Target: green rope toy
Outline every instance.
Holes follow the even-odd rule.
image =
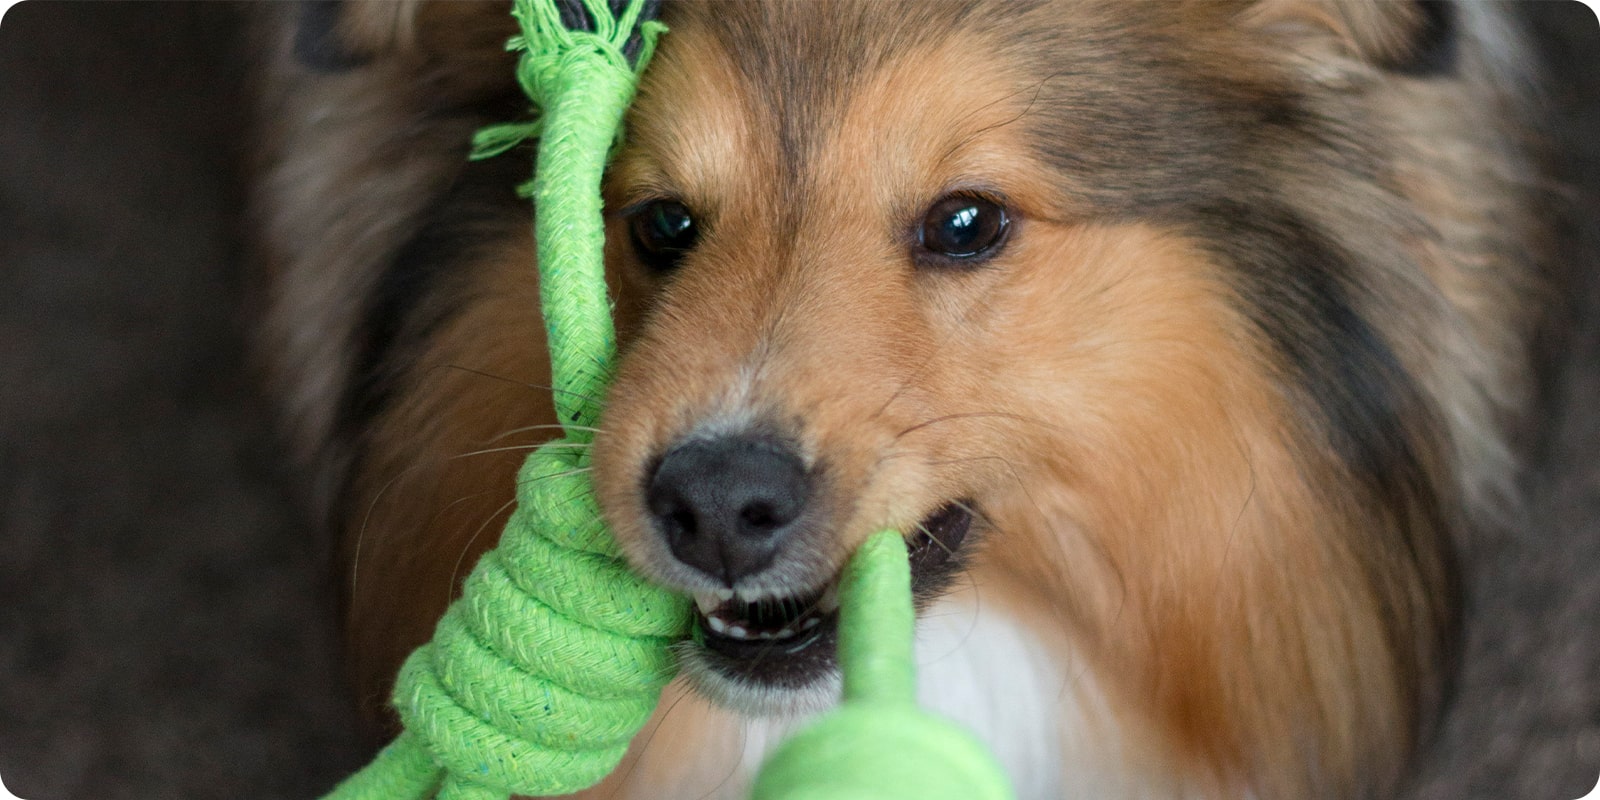
[[[536,136],[540,143],[532,191],[543,310],[551,356],[554,405],[566,434],[531,453],[519,474],[516,508],[497,547],[482,556],[429,642],[415,650],[400,671],[393,698],[405,731],[368,765],[333,789],[326,800],[503,800],[511,795],[558,795],[588,789],[614,770],[677,670],[669,647],[689,635],[689,601],[632,574],[604,526],[584,472],[591,433],[614,360],[615,342],[603,271],[602,174],[641,73],[664,26],[652,19],[658,3],[649,0],[512,0],[522,33],[507,44],[521,53],[516,76],[542,116],[533,122],[494,126],[476,136],[473,158],[489,157]],[[863,545],[841,576],[839,657],[844,676],[845,706],[785,742],[762,769],[753,794],[760,800],[819,798],[1003,799],[1012,796],[1003,772],[977,740],[954,724],[916,708],[912,651],[914,620],[906,546],[899,532],[885,531]]]
[[[883,530],[862,544],[840,577],[839,661],[844,680],[842,706],[789,738],[768,758],[755,782],[753,800],[1009,800],[1012,796],[1007,777],[987,749],[968,732],[949,720],[916,706],[913,649],[915,623],[908,552],[900,532]]]

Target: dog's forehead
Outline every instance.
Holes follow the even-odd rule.
[[[1292,92],[1260,76],[1254,49],[1224,4],[1061,2],[779,2],[676,3],[666,6],[671,30],[644,81],[630,124],[631,146],[618,163],[616,182],[628,200],[677,195],[709,220],[721,209],[768,203],[766,218],[871,190],[890,214],[935,198],[940,190],[997,189],[1013,200],[1018,190],[990,172],[997,164],[1049,195],[1048,213],[1067,217],[1088,206],[1106,211],[1167,207],[1230,190],[1236,151],[1256,132],[1292,119]]]
[[[963,23],[975,4],[936,2],[914,4],[837,2],[833,3],[764,3],[712,4],[709,15],[692,21],[723,49],[750,110],[769,122],[781,169],[788,175],[801,175],[827,145],[826,141],[851,104],[895,67],[953,39],[962,39],[969,48],[982,50],[981,32]]]
[[[804,3],[673,4],[667,20],[672,29],[646,78],[629,123],[630,144],[613,171],[628,200],[660,193],[684,197],[697,212],[782,198],[791,205],[868,187],[883,191],[946,180],[960,175],[1028,104],[1030,87],[1039,83],[1011,54],[980,3]]]

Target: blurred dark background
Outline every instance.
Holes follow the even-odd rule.
[[[314,798],[365,760],[377,744],[358,725],[339,669],[327,542],[295,500],[295,476],[274,439],[266,403],[248,367],[249,282],[240,242],[245,93],[241,5],[217,2],[71,3],[35,0],[12,7],[0,22],[0,778],[26,800],[145,798]],[[1469,554],[1472,613],[1457,700],[1407,795],[1418,800],[1530,798],[1569,800],[1588,794],[1600,775],[1600,368],[1600,280],[1589,280],[1571,294],[1579,303],[1539,426],[1547,441],[1527,478],[1534,511],[1522,529],[1481,543]],[[1565,119],[1566,176],[1584,192],[1600,189],[1600,31],[1593,13],[1574,1],[1523,4],[1562,77],[1551,98]],[[1600,274],[1600,262],[1585,261],[1581,273]],[[1600,204],[1580,215],[1592,227]]]

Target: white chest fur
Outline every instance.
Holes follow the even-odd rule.
[[[921,616],[917,645],[920,695],[923,706],[961,722],[989,746],[1012,778],[1018,799],[1174,797],[1183,795],[1146,770],[1135,768],[1126,755],[1121,737],[1085,665],[1043,644],[1039,635],[987,593],[967,589],[941,599]],[[622,791],[611,781],[596,796],[661,800],[668,798],[744,799],[760,762],[787,734],[806,721],[803,716],[748,718],[715,707],[686,688],[675,685],[664,700],[658,726],[639,738],[639,761],[619,772]]]

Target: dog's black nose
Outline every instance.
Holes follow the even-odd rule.
[[[656,469],[647,488],[647,505],[673,554],[681,561],[731,585],[738,580],[768,568],[785,537],[796,529],[808,495],[807,471],[798,456],[788,448],[771,440],[740,436],[729,436],[715,439],[689,442],[670,450]]]

